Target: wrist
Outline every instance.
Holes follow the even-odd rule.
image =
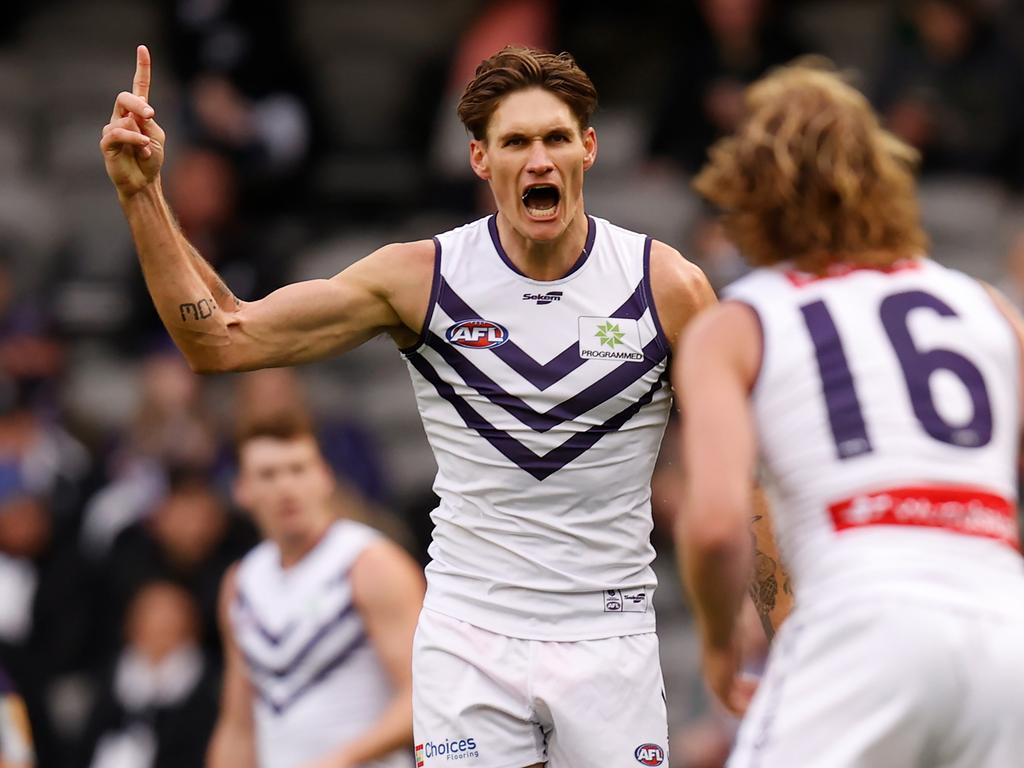
[[[126,210],[133,205],[159,202],[162,198],[162,189],[159,174],[149,183],[133,191],[126,191],[119,188],[117,191],[119,201],[122,207]]]

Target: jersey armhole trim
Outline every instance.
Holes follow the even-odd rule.
[[[440,289],[441,281],[440,273],[442,248],[439,238],[436,236],[432,238],[434,245],[434,266],[429,299],[421,331],[417,340],[413,345],[399,349],[400,353],[404,355],[416,354],[426,341]]]
[[[642,282],[645,298],[656,332],[656,337],[660,350],[666,359],[671,359],[671,347],[659,317],[654,298],[650,275],[650,259],[653,240],[650,236],[645,236],[643,255],[643,275]]]
[[[760,342],[759,346],[760,352],[755,374],[752,382],[750,386],[750,393],[754,394],[758,387],[764,367],[764,362],[766,354],[766,339],[764,322],[757,308],[751,303],[739,298],[725,298],[722,303],[731,303],[746,307],[750,310],[757,323],[760,337]]]

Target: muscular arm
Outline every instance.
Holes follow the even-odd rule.
[[[755,437],[748,393],[756,373],[759,341],[755,320],[744,306],[726,303],[698,320],[688,333],[675,366],[684,415],[683,446],[686,470],[686,497],[677,527],[677,544],[680,566],[706,646],[725,648],[736,641],[737,618],[750,581],[754,552],[750,526],[754,485]]]
[[[193,369],[200,372],[240,370],[305,362],[345,351],[382,332],[389,332],[400,346],[413,343],[425,313],[433,268],[433,246],[429,241],[386,246],[331,279],[310,281],[287,286],[258,301],[241,303],[181,233],[161,190],[160,173],[164,157],[165,135],[149,102],[151,63],[148,49],[139,45],[132,92],[119,93],[100,142],[107,173],[115,187],[134,240],[148,289],[163,323]]]
[[[237,565],[228,571],[222,582],[219,610],[221,631],[225,652],[225,669],[220,713],[207,751],[207,768],[257,768],[252,709],[252,695],[243,660],[235,642],[228,614],[231,602],[234,598]]]
[[[412,641],[422,604],[424,589],[423,577],[419,568],[408,554],[394,543],[383,540],[369,548],[359,557],[352,571],[353,596],[374,648],[394,687],[394,695],[389,705],[366,731],[354,740],[345,745],[335,761],[325,761],[323,765],[353,766],[381,758],[397,749],[412,747]]]
[[[390,332],[401,345],[417,337],[414,328],[424,317],[433,267],[434,245],[429,241],[385,246],[331,279],[306,281],[287,286],[260,300],[246,303],[238,300],[209,265],[186,240],[177,227],[157,182],[122,202],[148,288],[163,323],[193,369],[202,372],[231,371],[302,363],[346,351],[381,333]]]
[[[680,340],[687,325],[702,310],[715,305],[716,300],[712,289],[699,269],[687,261],[674,249],[656,241],[652,244],[651,261],[652,283],[657,308],[663,327],[675,353],[673,382],[678,404],[686,399],[684,377],[686,364],[681,362]],[[783,570],[771,530],[770,509],[762,491],[755,487],[752,496],[753,512],[750,519],[750,530],[754,551],[754,566],[749,587],[750,594],[769,640],[791,610],[792,602],[788,577]],[[691,366],[697,369],[691,373],[699,377],[702,364],[697,360]]]

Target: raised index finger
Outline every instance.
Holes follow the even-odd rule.
[[[151,60],[149,51],[145,45],[139,45],[137,48],[137,64],[133,82],[132,94],[148,100],[151,74]]]

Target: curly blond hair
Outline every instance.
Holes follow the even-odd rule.
[[[750,86],[746,93],[747,115],[735,134],[719,141],[709,150],[710,160],[693,181],[696,191],[723,210],[724,229],[754,267],[790,261],[801,270],[822,274],[832,263],[843,262],[872,267],[886,267],[899,260],[918,257],[928,245],[920,224],[914,176],[918,152],[884,129],[865,97],[824,61],[804,59],[774,71]]]

